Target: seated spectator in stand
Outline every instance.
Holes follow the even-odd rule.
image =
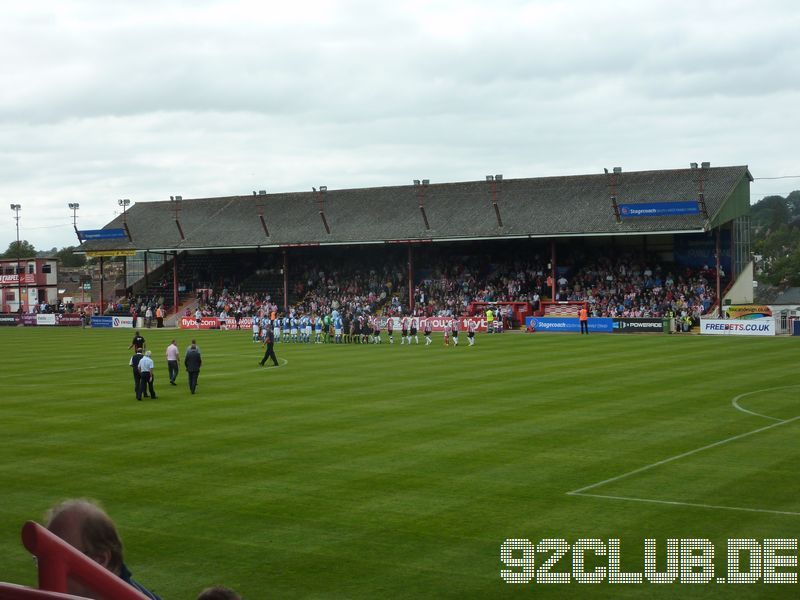
[[[85,499],[71,499],[58,504],[48,512],[46,527],[54,534],[120,578],[132,587],[153,600],[161,599],[131,578],[131,573],[123,562],[123,552],[122,543],[113,521],[97,504]],[[68,593],[89,598],[98,598],[90,588],[75,580],[68,579]]]

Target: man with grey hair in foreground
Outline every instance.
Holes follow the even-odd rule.
[[[46,516],[46,526],[49,531],[111,572],[119,577],[128,584],[152,600],[161,600],[158,596],[145,588],[131,577],[131,573],[124,564],[122,543],[113,521],[96,503],[85,499],[72,499],[63,502],[53,507]],[[68,593],[94,599],[100,598],[94,591],[80,582],[68,577]]]

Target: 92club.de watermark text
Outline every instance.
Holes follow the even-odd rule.
[[[622,565],[622,551],[620,539],[582,538],[571,543],[564,539],[548,538],[536,542],[526,539],[506,539],[501,546],[500,556],[503,567],[500,572],[502,579],[509,584],[566,584],[571,583],[594,584],[670,584],[674,583],[685,584],[798,584],[798,540],[779,538],[760,539],[742,538],[729,539],[720,546],[705,538],[670,538],[663,541],[649,538],[643,540],[643,560],[639,565],[632,559],[625,559],[625,571]],[[638,570],[629,570],[638,565]]]

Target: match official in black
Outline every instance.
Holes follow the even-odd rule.
[[[130,343],[129,349],[133,348],[135,352],[137,348],[144,350],[145,346],[145,340],[143,336],[141,336],[140,332],[137,330],[131,344]]]
[[[278,362],[274,350],[274,335],[272,327],[267,327],[266,333],[264,341],[266,348],[265,354],[263,358],[260,362],[260,366],[263,366],[269,357],[274,362],[274,366],[278,366]]]
[[[189,387],[192,394],[195,394],[197,384],[202,361],[200,352],[193,339],[192,342],[185,355],[184,364],[187,372]]]

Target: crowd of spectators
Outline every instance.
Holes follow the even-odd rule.
[[[326,314],[334,310],[350,315],[367,314],[375,314],[385,307],[391,307],[397,302],[398,292],[403,286],[404,273],[402,264],[395,262],[379,266],[365,267],[358,265],[329,265],[327,269],[323,268],[307,269],[296,284],[294,290],[296,297],[301,298],[298,307],[301,311],[311,314]]]
[[[31,304],[29,307],[28,312],[32,314],[58,314],[73,313],[77,310],[74,303],[72,301],[65,303],[61,301],[56,304],[52,304],[45,302],[41,302],[37,304]]]
[[[716,290],[712,282],[716,277],[716,273],[707,267],[700,269],[665,267],[652,260],[647,260],[640,256],[627,255],[614,259],[604,257],[585,263],[574,269],[574,274],[561,276],[557,280],[556,300],[587,302],[592,316],[601,317],[626,317],[639,318],[688,315],[696,321],[716,303]]]
[[[415,305],[419,311],[427,316],[454,316],[466,313],[471,302],[528,302],[537,310],[541,298],[549,294],[549,278],[546,272],[546,265],[538,256],[529,261],[490,261],[464,256],[455,261],[441,263],[422,273],[419,283],[415,285],[414,295]],[[399,313],[408,309],[401,304],[396,309]]]
[[[550,300],[554,288],[556,301],[587,302],[592,317],[637,317],[688,316],[695,321],[715,305],[715,269],[693,269],[662,263],[655,257],[636,252],[603,257],[575,254],[564,257],[553,279],[547,259],[535,254],[529,259],[505,259],[496,256],[456,255],[433,255],[416,269],[413,293],[415,314],[422,316],[455,316],[467,313],[471,303],[514,302],[529,303],[536,312],[542,300]],[[328,314],[334,310],[350,315],[358,314],[397,316],[410,314],[406,263],[399,256],[378,263],[371,257],[350,256],[348,260],[325,259],[296,264],[300,274],[292,278],[289,291],[294,312],[309,314]],[[282,299],[274,298],[268,293],[247,293],[226,289],[204,291],[197,300],[203,316],[249,316],[264,312],[280,311]]]
[[[273,302],[270,294],[266,292],[262,293],[245,293],[238,291],[233,291],[223,288],[218,294],[213,290],[203,290],[198,297],[198,307],[203,316],[211,316],[222,317],[232,316],[247,317],[256,315],[261,312],[269,313],[278,309],[277,305]]]

